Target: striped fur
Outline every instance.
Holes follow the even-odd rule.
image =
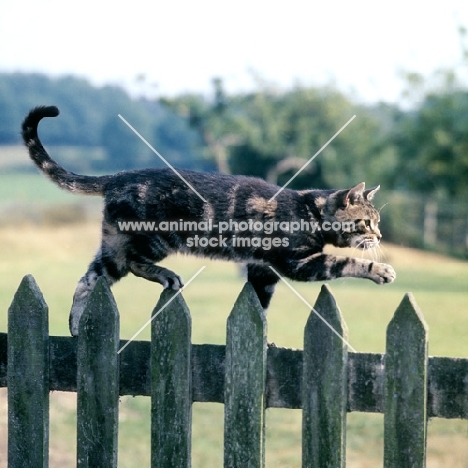
[[[255,289],[263,307],[267,308],[279,278],[275,272],[292,280],[305,281],[321,281],[344,277],[368,278],[378,284],[391,283],[396,276],[392,266],[368,260],[327,254],[323,252],[325,245],[370,249],[379,245],[381,235],[378,228],[379,216],[371,201],[379,187],[366,190],[364,183],[342,190],[283,190],[258,178],[181,170],[177,174],[168,168],[128,171],[99,177],[79,175],[67,171],[50,157],[38,137],[37,126],[43,117],[55,117],[60,113],[55,106],[34,108],[23,121],[22,135],[32,160],[43,173],[61,188],[75,193],[102,196],[104,200],[101,245],[86,274],[80,279],[74,296],[70,319],[71,335],[78,335],[78,324],[89,294],[99,277],[104,276],[110,285],[130,273],[161,284],[165,288],[180,289],[184,283],[178,274],[155,264],[169,255],[175,253],[191,254],[247,264],[247,277]],[[152,222],[160,228],[156,231],[138,228],[124,230],[122,225],[129,223]],[[191,229],[160,229],[164,225],[169,226],[172,221],[177,228],[177,223],[192,222]],[[301,230],[283,229],[289,223],[303,223]],[[326,229],[327,226],[343,226],[351,221],[353,228]],[[225,223],[231,228],[220,233],[220,223]],[[304,229],[306,222],[317,229]],[[192,189],[202,195],[206,203]],[[271,229],[257,229],[268,225]]]

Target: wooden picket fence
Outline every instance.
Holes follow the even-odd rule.
[[[268,346],[265,317],[252,287],[247,282],[228,319],[226,345],[191,345],[191,315],[181,295],[164,290],[153,314],[165,307],[152,321],[151,342],[133,341],[120,352],[127,342],[119,339],[119,316],[113,297],[104,280],[98,281],[81,321],[79,338],[49,336],[47,306],[33,278],[25,276],[9,309],[8,334],[0,333],[0,386],[8,386],[8,467],[48,467],[49,392],[53,390],[77,392],[77,467],[117,467],[118,409],[120,395],[146,395],[151,397],[151,466],[161,468],[189,467],[191,463],[191,407],[193,402],[219,402],[225,405],[224,436],[224,467],[263,467],[265,463],[265,408],[302,408],[302,467],[345,467],[346,412],[356,411],[384,413],[384,466],[388,468],[425,467],[427,419],[432,417],[468,419],[468,359],[427,357],[427,326],[411,294],[404,297],[388,327],[386,354],[354,353],[312,311],[305,327],[304,351]],[[338,333],[347,339],[347,328],[328,286],[323,286],[314,308]]]

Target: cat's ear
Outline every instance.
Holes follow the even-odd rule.
[[[365,188],[365,183],[363,182],[350,189],[336,191],[333,195],[333,198],[336,209],[349,207],[349,204],[353,204],[363,197],[363,192]]]
[[[369,201],[371,201],[373,198],[376,192],[380,189],[380,185],[377,186],[370,189],[368,189],[363,192],[364,198]]]
[[[362,199],[365,187],[365,184],[366,183],[362,182],[350,189],[349,189],[346,195],[344,202],[345,206],[349,206],[349,203],[354,204],[360,199]]]

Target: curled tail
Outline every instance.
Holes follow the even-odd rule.
[[[25,144],[28,148],[30,157],[41,171],[54,182],[62,188],[75,193],[80,193],[94,195],[102,194],[107,177],[85,176],[75,174],[66,170],[57,164],[48,154],[44,148],[38,136],[37,130],[40,120],[45,117],[55,117],[59,115],[59,109],[54,106],[40,106],[31,110],[24,120],[22,126],[22,136]]]

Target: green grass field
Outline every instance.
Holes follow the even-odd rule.
[[[406,292],[412,291],[429,325],[429,354],[434,355],[468,357],[468,263],[428,253],[387,245],[384,249],[386,261],[394,266],[398,276],[394,284],[379,287],[367,280],[344,279],[329,283],[349,327],[349,342],[360,352],[383,352],[385,348],[385,331],[393,313]],[[68,313],[76,282],[85,271],[99,242],[99,224],[95,222],[55,227],[25,225],[0,229],[1,258],[0,263],[0,330],[5,332],[7,324],[7,309],[24,274],[32,273],[43,293],[50,310],[50,333],[54,335],[68,335]],[[196,280],[187,287],[184,297],[192,313],[194,343],[224,343],[226,319],[244,282],[237,265],[178,256],[163,262],[187,280],[202,266],[207,266]],[[119,445],[119,467],[149,466],[149,399],[125,397],[121,399]],[[301,451],[300,433],[301,411],[270,409],[267,413],[267,467],[300,467]],[[268,315],[269,340],[280,346],[302,348],[303,329],[310,311],[285,285],[279,284]],[[123,338],[129,338],[148,320],[161,292],[160,286],[129,276],[113,288],[121,316],[121,333]],[[218,404],[194,404],[193,466],[202,468],[222,466],[223,406]],[[348,467],[371,467],[382,466],[383,419],[381,415],[350,413],[348,417]],[[468,467],[467,421],[436,420],[429,422],[428,467]],[[51,467],[66,467],[75,465],[75,415],[76,395],[56,392],[51,395]],[[2,389],[0,411],[0,465],[5,462],[6,404],[6,391]],[[303,284],[293,283],[295,287],[309,303],[314,304],[322,283]],[[149,339],[149,330],[145,330],[138,339]]]
[[[30,203],[41,205],[48,204],[58,204],[73,203],[81,200],[74,195],[61,190],[44,177],[35,173],[26,173],[24,174],[0,174],[0,205]]]

